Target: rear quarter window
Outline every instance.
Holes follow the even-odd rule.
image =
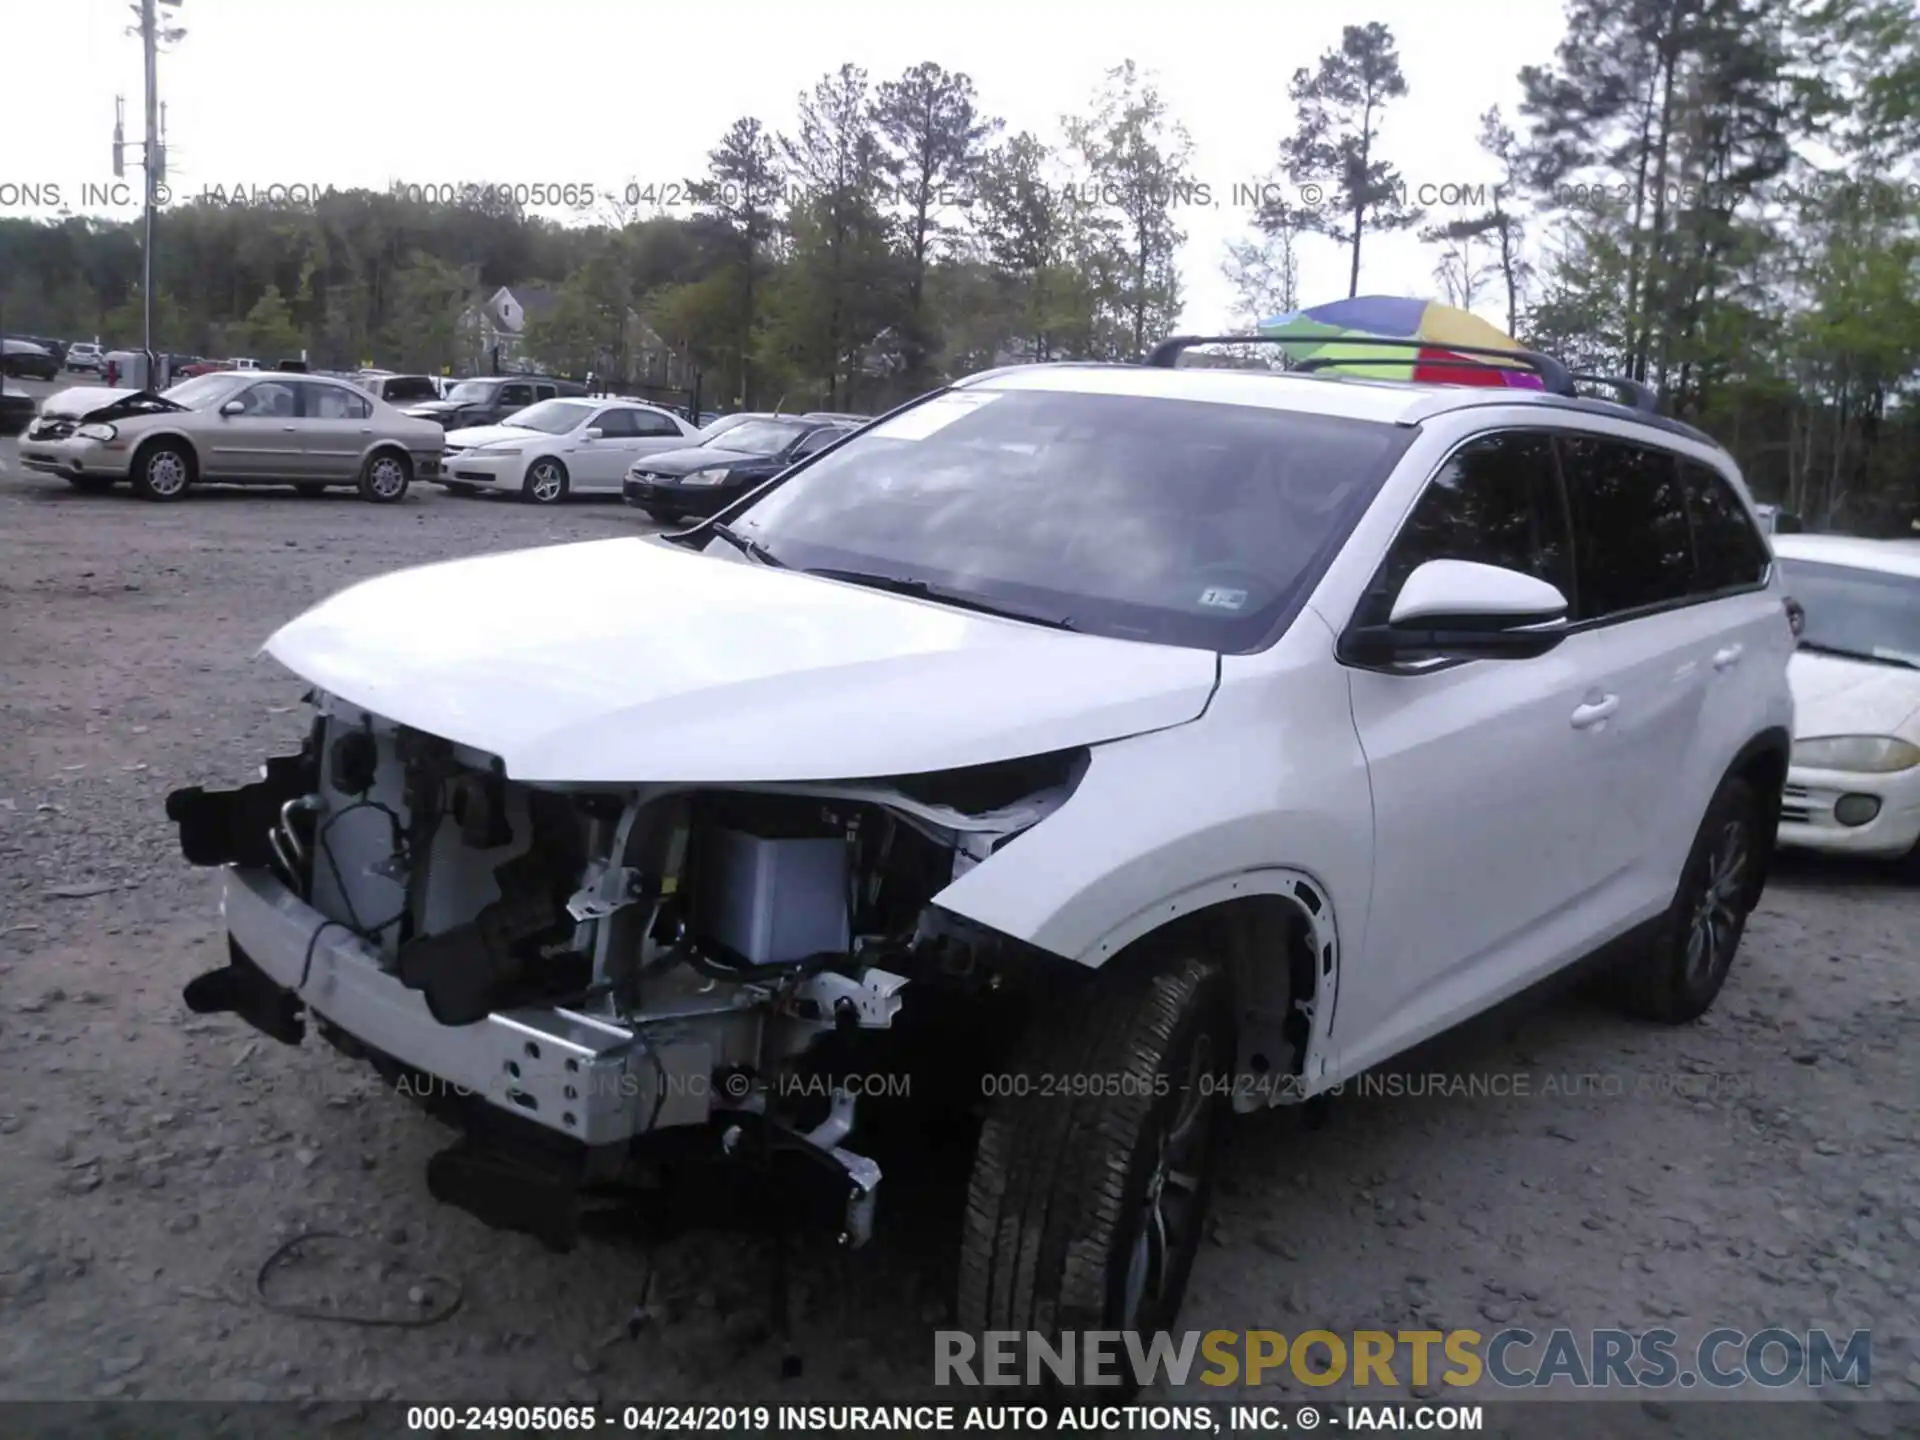
[[[1714,468],[1696,460],[1683,459],[1680,463],[1684,491],[1693,530],[1696,563],[1695,590],[1703,594],[1754,587],[1764,583],[1771,561],[1771,551],[1729,481]]]

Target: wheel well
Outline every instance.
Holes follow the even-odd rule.
[[[198,470],[198,458],[197,451],[191,442],[180,435],[168,431],[143,438],[136,446],[129,465],[130,475],[145,463],[147,456],[157,447],[164,445],[182,452],[187,458],[191,478],[196,477]]]
[[[1769,730],[1748,743],[1736,759],[1731,771],[1767,797],[1777,797],[1784,786],[1790,764],[1791,740],[1786,730]]]
[[[1226,961],[1232,979],[1238,1025],[1238,1072],[1258,1080],[1303,1075],[1314,1037],[1331,1017],[1318,1015],[1323,1003],[1330,1007],[1335,993],[1338,957],[1331,906],[1323,893],[1303,876],[1294,876],[1287,891],[1236,896],[1188,912],[1129,943],[1109,964],[1140,964],[1177,950],[1200,950]],[[1284,1087],[1275,1087],[1275,1096],[1286,1097]]]
[[[395,457],[400,461],[409,477],[413,474],[413,463],[410,455],[403,447],[390,443],[381,443],[373,447],[369,452],[367,458],[368,462],[383,455]]]

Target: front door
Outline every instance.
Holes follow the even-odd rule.
[[[1347,1071],[1377,1063],[1483,1007],[1491,991],[1515,989],[1554,964],[1583,931],[1583,917],[1598,879],[1591,816],[1600,775],[1584,705],[1591,680],[1575,637],[1535,659],[1426,662],[1349,671],[1352,714],[1372,783],[1375,843],[1374,879],[1362,963],[1344,967],[1332,1031]],[[1517,429],[1479,436],[1463,444],[1432,476],[1353,619],[1360,624],[1385,623],[1401,585],[1418,565],[1437,558],[1476,561],[1526,572],[1571,593],[1571,544],[1548,436]]]
[[[301,480],[307,478],[307,459],[301,434],[300,407],[295,381],[279,377],[257,381],[222,403],[240,402],[238,414],[220,414],[210,428],[205,480]]]

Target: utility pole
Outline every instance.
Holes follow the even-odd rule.
[[[158,45],[158,0],[140,0],[144,71],[145,142],[143,153],[144,197],[144,232],[142,250],[143,347],[147,365],[145,389],[158,389],[157,360],[153,343],[153,259],[155,206],[157,182],[158,132],[157,57]]]
[[[161,7],[176,8],[183,0],[136,0],[130,7],[138,17],[137,33],[142,43],[144,76],[144,141],[142,149],[143,202],[142,281],[143,348],[146,364],[145,388],[159,388],[158,356],[154,346],[153,319],[155,214],[166,171],[166,153],[157,85],[157,60],[160,43],[177,41],[186,33],[177,27],[162,30]],[[114,141],[114,174],[123,172],[123,127],[117,118]]]

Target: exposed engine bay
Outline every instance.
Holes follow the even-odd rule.
[[[189,861],[226,867],[230,963],[187,987],[191,1009],[236,1012],[276,1039],[298,1044],[309,1024],[344,1053],[372,1061],[390,1081],[425,1088],[470,1134],[429,1173],[434,1193],[497,1223],[570,1245],[579,1193],[682,1150],[757,1161],[818,1198],[822,1218],[852,1247],[869,1238],[880,1174],[875,1162],[849,1147],[872,1077],[934,1052],[926,1037],[941,1032],[987,1064],[996,1010],[1021,1003],[1063,968],[1056,958],[942,912],[933,900],[949,883],[1060,806],[1085,772],[1084,751],[925,776],[829,784],[536,787],[508,780],[495,758],[315,694],[316,721],[301,754],[268,762],[258,783],[236,791],[177,790],[167,803]]]

